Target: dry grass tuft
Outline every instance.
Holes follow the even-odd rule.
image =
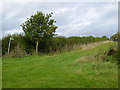
[[[96,58],[93,56],[86,56],[79,58],[75,60],[76,63],[89,61],[94,60]]]
[[[94,48],[97,46],[102,45],[102,44],[111,42],[113,41],[101,41],[103,42],[99,42],[87,44],[85,45],[86,44],[82,45],[81,46],[82,50],[86,50]]]

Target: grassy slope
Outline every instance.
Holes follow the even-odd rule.
[[[118,75],[117,66],[115,63],[107,62],[103,62],[99,57],[98,59],[97,55],[101,55],[105,53],[109,48],[114,46],[116,44],[112,42],[104,44],[95,47],[95,48],[84,50],[76,49],[78,50],[73,50],[69,52],[59,54],[52,56],[47,56],[49,55],[43,56],[30,56],[22,58],[3,58],[3,88],[7,88],[11,87],[16,88],[28,88],[26,87],[33,88],[90,88],[100,88],[107,87],[111,88],[118,87]]]

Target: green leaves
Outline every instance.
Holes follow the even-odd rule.
[[[37,11],[37,13],[33,15],[29,18],[27,18],[27,20],[21,25],[23,30],[24,31],[26,36],[28,36],[32,38],[32,40],[35,40],[36,42],[43,41],[44,38],[45,42],[48,38],[49,39],[55,35],[56,34],[54,34],[56,30],[58,27],[53,24],[56,22],[54,19],[50,19],[50,16],[51,18],[53,13],[47,14],[45,14],[42,12]],[[37,48],[39,47],[35,47]],[[39,49],[35,49],[37,50]],[[37,52],[39,51],[35,51]]]
[[[55,35],[53,34],[56,30],[57,28],[58,27],[53,24],[56,22],[54,19],[50,19],[50,16],[51,18],[53,13],[47,14],[45,14],[42,12],[37,11],[37,13],[33,15],[29,18],[27,18],[27,21],[26,21],[21,25],[23,30],[25,33],[25,34],[30,36],[34,39],[40,40],[39,39],[45,36],[44,34],[51,35],[51,36]]]
[[[110,37],[113,41],[120,41],[120,32],[119,32],[114,35]]]

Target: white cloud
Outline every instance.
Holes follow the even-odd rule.
[[[62,8],[58,10],[53,14],[59,14],[64,13],[68,10],[70,9],[68,8]]]
[[[9,30],[4,33],[6,34],[10,34],[19,33],[23,33],[23,30],[13,29],[14,30]]]
[[[73,0],[75,1],[71,0],[1,0],[0,2],[119,2],[119,0]]]
[[[12,33],[20,32],[21,30],[20,24],[24,22],[25,21],[27,17],[29,17],[37,11],[43,11],[44,13],[48,13],[53,12],[53,17],[57,22],[56,24],[58,27],[56,34],[57,33],[60,35],[70,36],[77,35],[85,35],[87,34],[99,36],[105,35],[109,36],[117,32],[117,12],[118,4],[116,3],[109,3],[104,2],[98,3],[93,2],[87,3],[80,3],[82,2],[77,3],[73,3],[65,2],[67,3],[60,2],[54,3],[44,2],[34,2],[30,3],[26,2],[18,3],[14,3],[8,2],[10,3],[5,3],[3,9],[4,9],[3,14],[3,24],[2,22],[3,30],[3,34]],[[112,30],[113,29],[115,30]]]

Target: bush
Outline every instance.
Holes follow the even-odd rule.
[[[18,45],[8,54],[10,55],[6,54],[5,57],[14,57],[12,58],[18,57],[22,57],[27,55],[27,54],[23,48],[19,45]]]
[[[66,50],[70,50],[72,48],[72,44],[70,44],[70,40],[65,37],[61,36],[57,37],[52,38],[51,50],[54,52],[55,51],[60,52],[58,51]]]
[[[8,46],[10,37],[14,38],[15,39],[11,41],[10,51],[11,49],[11,51],[14,50],[14,49],[18,44],[23,46],[24,45],[23,38],[24,36],[21,34],[12,34],[14,35],[9,35],[5,37],[2,38],[2,55],[5,55],[6,54],[8,50]]]
[[[112,40],[115,41],[119,41],[120,43],[120,32],[117,33],[109,38]]]
[[[45,53],[58,52],[70,50],[77,46],[79,46],[81,44],[85,44],[101,41],[107,40],[109,39],[104,36],[102,37],[92,37],[94,36],[80,37],[75,36],[73,37],[66,37],[61,36],[57,37],[49,38],[48,40],[44,39],[41,42],[40,40],[39,46],[39,50],[38,48],[39,53]],[[24,48],[24,51],[28,54],[33,55],[35,50],[36,44],[34,40],[31,40],[31,38],[26,36],[23,34],[12,34],[14,35],[9,35],[5,37],[2,38],[2,55],[6,55],[6,54],[8,50],[8,45],[10,37],[13,37],[14,39],[15,40],[11,41],[11,45],[10,50],[12,51],[11,53],[17,52],[15,51],[14,50],[18,44],[21,45],[22,48]]]

